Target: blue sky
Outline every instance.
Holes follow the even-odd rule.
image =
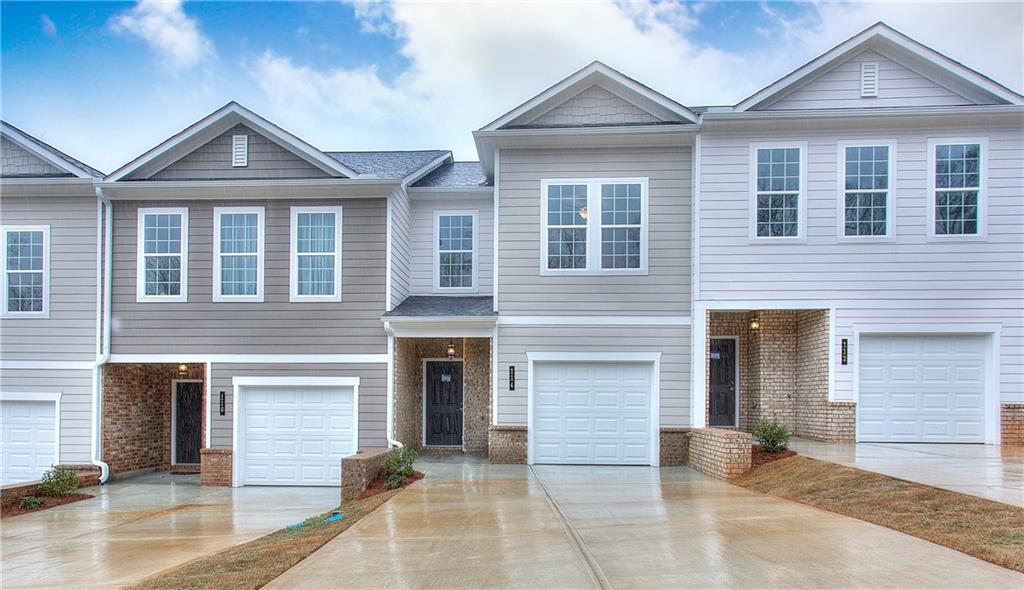
[[[0,7],[0,111],[5,120],[108,172],[227,102],[235,99],[323,149],[454,148],[458,159],[476,159],[470,132],[596,58],[687,104],[732,104],[879,19],[1020,91],[1024,50],[1021,3],[844,3],[726,2],[517,3],[187,2],[153,4],[129,2],[1,2]]]

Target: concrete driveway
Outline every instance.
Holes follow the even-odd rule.
[[[0,526],[0,551],[2,558],[2,589],[33,588],[115,587],[138,581],[162,570],[258,537],[337,506],[339,498],[339,488],[209,488],[196,485],[196,476],[153,474],[83,490],[97,497],[36,513],[5,519]]]
[[[437,460],[419,463],[428,475],[267,586],[282,589],[338,587],[351,588],[776,588],[1023,588],[1024,576],[942,547],[864,522],[748,491],[684,468],[594,467],[555,467],[491,466],[483,461]]]
[[[791,448],[806,456],[971,495],[1024,507],[1024,447],[969,444],[874,443],[845,444],[824,443],[802,439],[792,439]]]

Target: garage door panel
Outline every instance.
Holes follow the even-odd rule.
[[[5,400],[0,402],[0,479],[2,485],[27,481],[38,480],[44,471],[54,464],[56,451],[56,404],[52,401],[27,401]]]

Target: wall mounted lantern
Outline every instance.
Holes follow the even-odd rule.
[[[188,365],[184,363],[180,363],[177,370],[179,377],[183,378],[188,376]]]
[[[455,356],[456,352],[455,346],[453,341],[449,340],[447,347],[447,357],[449,360],[453,360]]]
[[[758,331],[760,328],[760,324],[758,320],[756,319],[752,319],[749,323],[749,329],[752,331]]]

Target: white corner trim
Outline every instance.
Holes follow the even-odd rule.
[[[49,318],[50,310],[51,273],[50,269],[51,243],[50,225],[2,225],[0,229],[0,246],[3,250],[2,270],[3,274],[0,286],[2,290],[0,315],[6,319],[44,319]],[[9,270],[8,266],[9,260],[7,254],[7,236],[8,232],[41,232],[43,241],[42,248],[42,271],[31,271]],[[8,302],[10,274],[20,272],[36,274],[42,272],[42,311],[9,311]]]
[[[498,350],[498,341],[499,331],[496,324],[493,330],[490,345],[491,377],[491,425],[497,425],[499,412],[498,405],[498,360],[497,356]]]
[[[690,388],[691,392],[690,407],[690,426],[694,428],[702,428],[706,426],[706,416],[707,354],[707,325],[708,309],[706,305],[701,303],[695,303],[693,314],[694,322],[691,337],[691,377]]]
[[[139,208],[137,212],[137,220],[136,281],[137,285],[136,302],[155,303],[186,303],[188,299],[189,220],[187,207],[174,207],[172,208]],[[178,256],[180,260],[180,283],[178,295],[146,295],[145,290],[145,261],[147,256],[156,256],[163,257]],[[176,253],[145,253],[145,218],[149,215],[178,215],[180,219],[180,251]]]
[[[590,326],[649,326],[660,327],[692,325],[692,318],[688,316],[551,316],[527,316],[511,315],[511,316],[497,316],[497,324],[501,326],[563,326],[567,325]]]
[[[480,264],[479,255],[479,209],[469,210],[433,210],[433,239],[432,252],[433,256],[432,271],[432,289],[435,294],[474,294],[479,292],[479,268]],[[440,282],[440,218],[450,216],[470,216],[472,220],[472,248],[471,253],[472,274],[471,278],[472,286],[468,287],[441,287]],[[465,251],[448,251],[447,252],[465,252]]]
[[[213,261],[212,298],[213,302],[255,302],[260,303],[264,301],[265,250],[265,207],[214,207]],[[257,218],[257,249],[255,253],[232,253],[226,254],[222,252],[221,235],[222,228],[221,216],[227,214],[255,214]],[[256,286],[256,293],[252,295],[222,295],[222,264],[224,256],[249,256],[255,255],[257,263]]]
[[[255,364],[278,363],[282,364],[303,363],[315,364],[328,363],[337,364],[388,363],[388,354],[314,354],[310,355],[294,354],[211,354],[181,353],[179,354],[112,354],[109,363],[212,363]]]
[[[394,224],[393,217],[395,192],[393,190],[388,196],[386,200],[386,227],[385,260],[385,305],[384,309],[385,313],[391,311],[393,307],[393,262],[392,258],[393,254],[393,238]]]
[[[343,208],[339,206],[318,207],[290,207],[290,230],[289,297],[289,302],[341,302],[343,285],[342,278],[343,234],[342,230],[343,222]],[[304,213],[333,213],[335,217],[335,236],[333,253],[329,252],[313,253],[302,253],[302,255],[334,255],[334,293],[329,295],[300,295],[298,289],[298,260],[300,255],[297,250],[298,244],[298,215]]]
[[[492,248],[493,252],[492,278],[493,288],[493,307],[494,311],[499,311],[499,284],[500,274],[499,257],[500,235],[500,192],[499,187],[500,181],[499,177],[500,171],[500,149],[495,147],[494,152],[493,226],[493,244]],[[498,421],[495,419],[495,425]]]
[[[691,229],[692,233],[691,282],[692,300],[700,299],[701,230],[701,178],[702,136],[698,132],[694,138],[692,172],[692,225]]]
[[[206,362],[204,369],[204,386],[206,402],[206,419],[204,443],[204,448],[210,448],[212,444],[213,412],[213,407],[212,368],[212,362]]]
[[[809,190],[807,184],[808,141],[775,141],[773,142],[751,142],[749,150],[749,174],[748,179],[749,189],[748,236],[751,244],[770,244],[803,243],[807,238],[807,215]],[[797,199],[798,203],[797,236],[778,237],[762,236],[757,236],[757,185],[758,151],[764,149],[794,149],[799,149],[799,187]],[[767,191],[777,193],[790,191]]]

